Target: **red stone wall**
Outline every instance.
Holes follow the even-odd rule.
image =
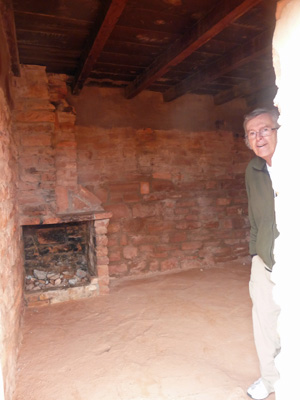
[[[99,197],[105,210],[114,213],[108,231],[109,261],[110,276],[122,276],[196,267],[202,268],[219,265],[224,261],[239,260],[248,255],[248,239],[247,202],[244,181],[245,168],[252,155],[244,144],[242,122],[246,109],[245,104],[241,99],[216,107],[211,96],[186,95],[169,103],[164,103],[161,94],[145,91],[133,99],[126,100],[121,90],[90,87],[85,87],[78,97],[68,94],[68,100],[76,110],[78,169],[79,182]]]
[[[16,200],[16,183],[17,179],[16,162],[16,147],[11,126],[11,108],[12,104],[11,91],[10,61],[4,33],[2,30],[3,25],[0,16],[0,69],[1,73],[0,84],[0,194],[0,299],[0,347],[1,363],[0,374],[2,373],[6,400],[11,400],[15,385],[16,361],[21,338],[20,329],[23,310],[23,289],[24,279],[21,238],[21,234],[18,219]],[[0,378],[0,397],[3,397],[1,391],[2,387]]]
[[[73,107],[69,105],[65,99],[67,92],[66,75],[47,75],[44,67],[26,65],[21,67],[21,77],[14,79],[15,104],[14,117],[14,129],[18,139],[19,165],[18,198],[22,226],[43,223],[49,224],[60,222],[57,216],[61,214],[74,214],[82,212],[98,212],[103,210],[98,199],[86,189],[78,185],[77,166],[77,147],[74,128],[76,117]]]
[[[128,275],[195,267],[204,268],[247,256],[248,252],[248,240],[247,202],[244,183],[244,172],[251,155],[246,148],[242,137],[237,137],[230,131],[219,131],[193,132],[189,131],[119,128],[104,129],[99,127],[79,127],[77,129],[78,163],[79,182],[101,198],[104,209],[112,212],[113,216],[109,226],[109,265],[110,275],[118,277]]]
[[[55,209],[55,193],[56,175],[54,145],[55,118],[54,105],[50,103],[48,85],[48,81],[44,67],[23,66],[21,72],[21,77],[15,79],[15,90],[14,128],[18,140],[19,166],[18,197],[21,217],[26,216],[36,217],[38,221],[42,216],[46,217],[52,215]]]
[[[214,106],[208,97],[192,96],[180,103],[164,105],[157,94],[143,94],[134,102],[124,102],[123,96],[112,90],[87,89],[77,99],[67,94],[65,75],[46,75],[44,68],[25,66],[23,70],[23,78],[17,84],[19,99],[16,115],[16,124],[20,139],[20,202],[23,214],[40,217],[54,215],[57,210],[68,210],[70,205],[64,202],[70,198],[69,189],[82,191],[101,200],[104,211],[114,213],[108,228],[109,264],[110,276],[121,276],[190,268],[194,267],[205,268],[246,256],[248,252],[248,241],[247,202],[244,184],[244,173],[247,163],[252,156],[243,141],[241,121],[244,109],[240,103],[229,104],[220,109]],[[182,121],[179,129],[175,129],[173,115],[180,121],[180,113],[185,115],[186,124]],[[159,122],[158,113],[164,121],[162,130],[155,128]],[[82,106],[85,110],[94,109],[93,115],[83,113]],[[190,111],[197,120],[193,122],[187,115]],[[141,117],[135,113],[137,101]],[[78,198],[72,202],[77,206],[80,202]],[[108,118],[118,113],[118,119]],[[238,136],[236,128],[231,126],[240,126]]]

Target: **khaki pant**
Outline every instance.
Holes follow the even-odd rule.
[[[280,340],[277,331],[277,322],[280,311],[279,306],[273,301],[273,290],[274,284],[271,280],[271,272],[266,270],[266,266],[259,256],[254,256],[252,260],[251,275],[249,285],[249,290],[253,305],[252,312],[254,336],[255,343],[260,366],[261,377],[268,391],[270,392],[274,391],[274,384],[279,378],[279,374],[275,366],[275,358],[280,350]]]

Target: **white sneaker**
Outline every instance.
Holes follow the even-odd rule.
[[[264,384],[261,378],[256,381],[248,388],[247,393],[252,399],[257,400],[262,400],[268,397],[270,393],[269,393]]]

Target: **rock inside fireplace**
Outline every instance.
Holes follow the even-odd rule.
[[[88,284],[93,276],[95,276],[95,239],[93,221],[64,223],[49,225],[41,225],[23,226],[24,254],[25,278],[25,291],[31,291],[60,289]]]

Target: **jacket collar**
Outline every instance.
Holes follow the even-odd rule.
[[[256,158],[255,156],[252,162],[252,165],[254,169],[263,171],[267,171],[266,162],[265,160],[260,157],[256,156]]]

